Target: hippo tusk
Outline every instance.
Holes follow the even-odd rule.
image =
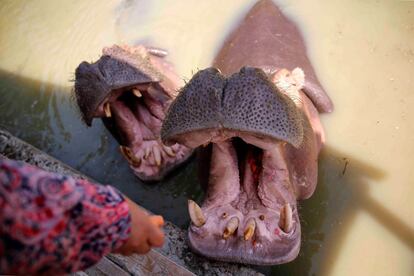
[[[165,146],[163,144],[163,148],[167,155],[171,157],[175,157],[176,155],[177,154],[173,151],[171,147]]]
[[[254,219],[252,218],[250,218],[247,222],[244,232],[244,238],[246,241],[250,239],[251,239],[254,234],[256,226],[256,223]]]
[[[199,227],[205,224],[206,220],[202,211],[202,210],[198,204],[192,200],[188,200],[188,208],[190,217],[192,222],[195,226]]]
[[[232,217],[228,222],[225,229],[224,230],[223,234],[223,238],[226,239],[230,236],[235,232],[239,225],[239,219],[236,217]]]
[[[106,102],[104,105],[104,109],[105,117],[109,117],[107,118],[111,117],[111,111],[109,102]]]
[[[126,159],[135,167],[139,167],[141,163],[141,159],[140,159],[135,156],[130,148],[125,146],[120,146],[120,151],[121,153],[124,157]]]
[[[288,233],[291,231],[293,223],[292,213],[292,209],[289,203],[286,203],[282,208],[281,212],[279,225],[282,230],[286,233]]]
[[[136,88],[134,88],[133,87],[132,92],[136,97],[141,98],[142,96],[141,92]]]
[[[152,150],[154,155],[155,162],[158,167],[161,165],[162,159],[161,153],[159,148],[157,147],[159,146],[153,146]]]
[[[144,159],[147,159],[149,156],[151,152],[151,149],[148,147],[145,148]]]

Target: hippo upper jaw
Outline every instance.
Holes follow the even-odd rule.
[[[160,139],[161,124],[167,108],[175,96],[176,90],[180,84],[180,80],[169,63],[165,61],[159,50],[140,45],[135,47],[121,46],[115,46],[103,49],[103,55],[97,62],[90,64],[83,61],[77,68],[75,74],[75,97],[82,116],[87,125],[91,125],[93,118],[101,118],[106,126],[120,144],[120,152],[128,162],[131,169],[142,181],[156,181],[161,179],[174,168],[185,161],[193,153],[190,149],[178,144],[167,146],[162,143]]]

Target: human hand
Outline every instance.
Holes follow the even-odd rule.
[[[149,215],[141,208],[136,204],[129,199],[125,198],[128,204],[131,217],[131,233],[129,238],[124,245],[123,245],[115,252],[125,255],[130,255],[136,253],[140,254],[144,254],[150,251],[151,247],[161,247],[164,242],[164,234],[160,228],[163,226],[164,222],[163,218],[160,216],[153,216]]]

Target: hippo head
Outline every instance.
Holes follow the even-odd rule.
[[[173,71],[172,66],[164,60],[165,52],[159,49],[140,46],[132,47],[125,46],[121,47],[117,45],[104,49],[102,57],[95,63],[82,62],[75,71],[75,96],[83,119],[87,125],[91,125],[93,118],[100,117],[110,131],[120,144],[120,152],[125,157],[134,173],[142,180],[159,180],[173,168],[187,159],[191,155],[191,150],[179,144],[173,144],[169,146],[162,144],[159,136],[162,122],[164,118],[166,109],[174,98],[180,84],[180,81]]]
[[[322,141],[322,132],[314,115],[318,113],[309,99],[301,91],[304,81],[304,74],[299,68],[291,72],[285,69],[268,75],[260,68],[244,67],[226,79],[216,68],[210,68],[197,72],[181,91],[170,107],[162,126],[161,135],[165,144],[182,144],[190,148],[200,147],[199,157],[200,163],[200,182],[206,189],[206,196],[201,206],[193,201],[189,201],[189,211],[192,222],[189,229],[189,245],[197,252],[212,259],[262,265],[270,265],[288,262],[296,257],[300,249],[301,231],[297,203],[297,199],[310,197],[316,187],[317,169],[317,157]]]

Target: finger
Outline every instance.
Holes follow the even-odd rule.
[[[135,253],[140,254],[145,254],[149,252],[151,248],[151,245],[147,242],[142,242],[134,251]]]
[[[118,252],[121,254],[125,256],[130,256],[134,254],[135,252],[133,250],[129,249],[122,252]]]
[[[118,254],[120,254],[126,256],[132,255],[134,252],[128,248],[120,247],[122,248],[119,248],[113,251],[113,253]]]
[[[150,220],[154,225],[158,227],[162,227],[164,224],[164,220],[162,216],[158,215],[152,215],[151,217],[150,215]]]
[[[149,236],[148,241],[148,242],[151,246],[158,247],[162,247],[162,246],[164,243],[164,233],[158,228],[154,227],[154,229]]]

